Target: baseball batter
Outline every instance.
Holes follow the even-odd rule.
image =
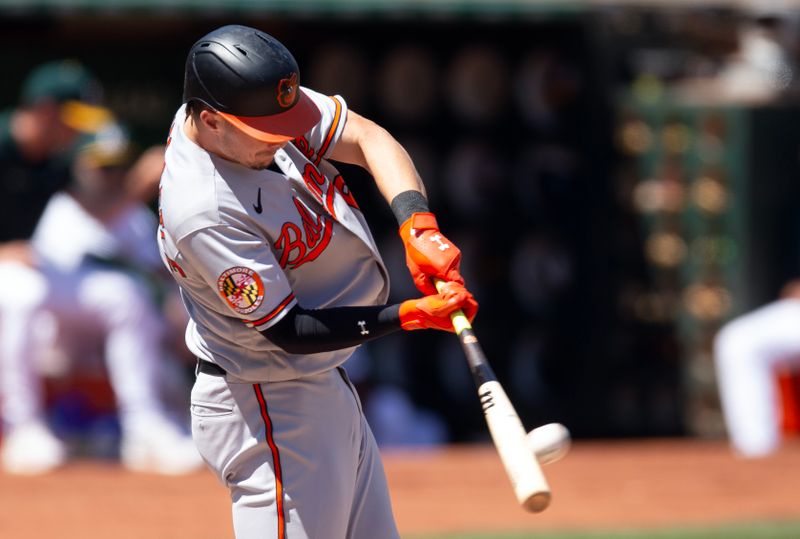
[[[171,129],[161,185],[159,243],[164,261],[179,284],[190,319],[186,334],[187,345],[198,357],[197,379],[192,392],[192,431],[200,453],[231,493],[235,535],[240,539],[272,537],[381,539],[398,537],[379,454],[355,391],[341,365],[359,344],[401,329],[452,329],[449,313],[462,308],[471,320],[478,308],[459,273],[460,251],[439,232],[434,216],[429,212],[420,179],[406,152],[386,131],[350,110],[341,96],[327,97],[299,85],[299,68],[289,51],[274,38],[256,29],[231,24],[211,32],[192,46],[186,62],[183,105],[177,112]],[[388,275],[354,195],[329,159],[360,165],[369,171],[398,219],[410,270],[424,297],[387,306]],[[430,282],[434,276],[448,281],[440,294]]]

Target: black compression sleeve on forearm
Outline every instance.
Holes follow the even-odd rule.
[[[400,226],[414,213],[423,212],[429,212],[428,201],[421,192],[413,190],[408,190],[401,193],[394,197],[390,204],[392,211]]]
[[[295,306],[276,324],[261,332],[263,336],[287,352],[295,354],[306,354],[337,350],[354,346],[396,331],[400,329],[399,304],[390,305],[359,307],[342,307],[314,310],[306,310],[299,306]]]

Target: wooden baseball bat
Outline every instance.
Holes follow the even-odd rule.
[[[495,446],[509,478],[518,501],[523,508],[531,512],[540,512],[547,508],[551,499],[551,492],[540,465],[527,443],[526,439],[527,433],[518,415],[490,366],[469,321],[462,311],[458,310],[451,314],[453,325],[461,343],[475,383],[487,424]],[[441,289],[444,281],[434,279],[437,289]]]

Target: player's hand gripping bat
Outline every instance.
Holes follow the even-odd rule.
[[[461,310],[457,310],[451,316],[454,328],[459,338],[472,374],[491,435],[519,503],[526,510],[532,512],[540,512],[547,508],[551,499],[551,492],[538,461],[526,442],[526,432],[519,417],[491,368],[468,319]],[[438,290],[445,281],[434,279]]]

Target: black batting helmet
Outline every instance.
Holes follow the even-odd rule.
[[[320,111],[311,99],[299,85],[299,69],[293,56],[278,40],[260,30],[240,25],[226,25],[211,32],[195,42],[188,55],[185,68],[183,102],[197,100],[212,108],[240,130],[257,139],[269,142],[282,142],[299,136],[311,129],[320,120]]]

